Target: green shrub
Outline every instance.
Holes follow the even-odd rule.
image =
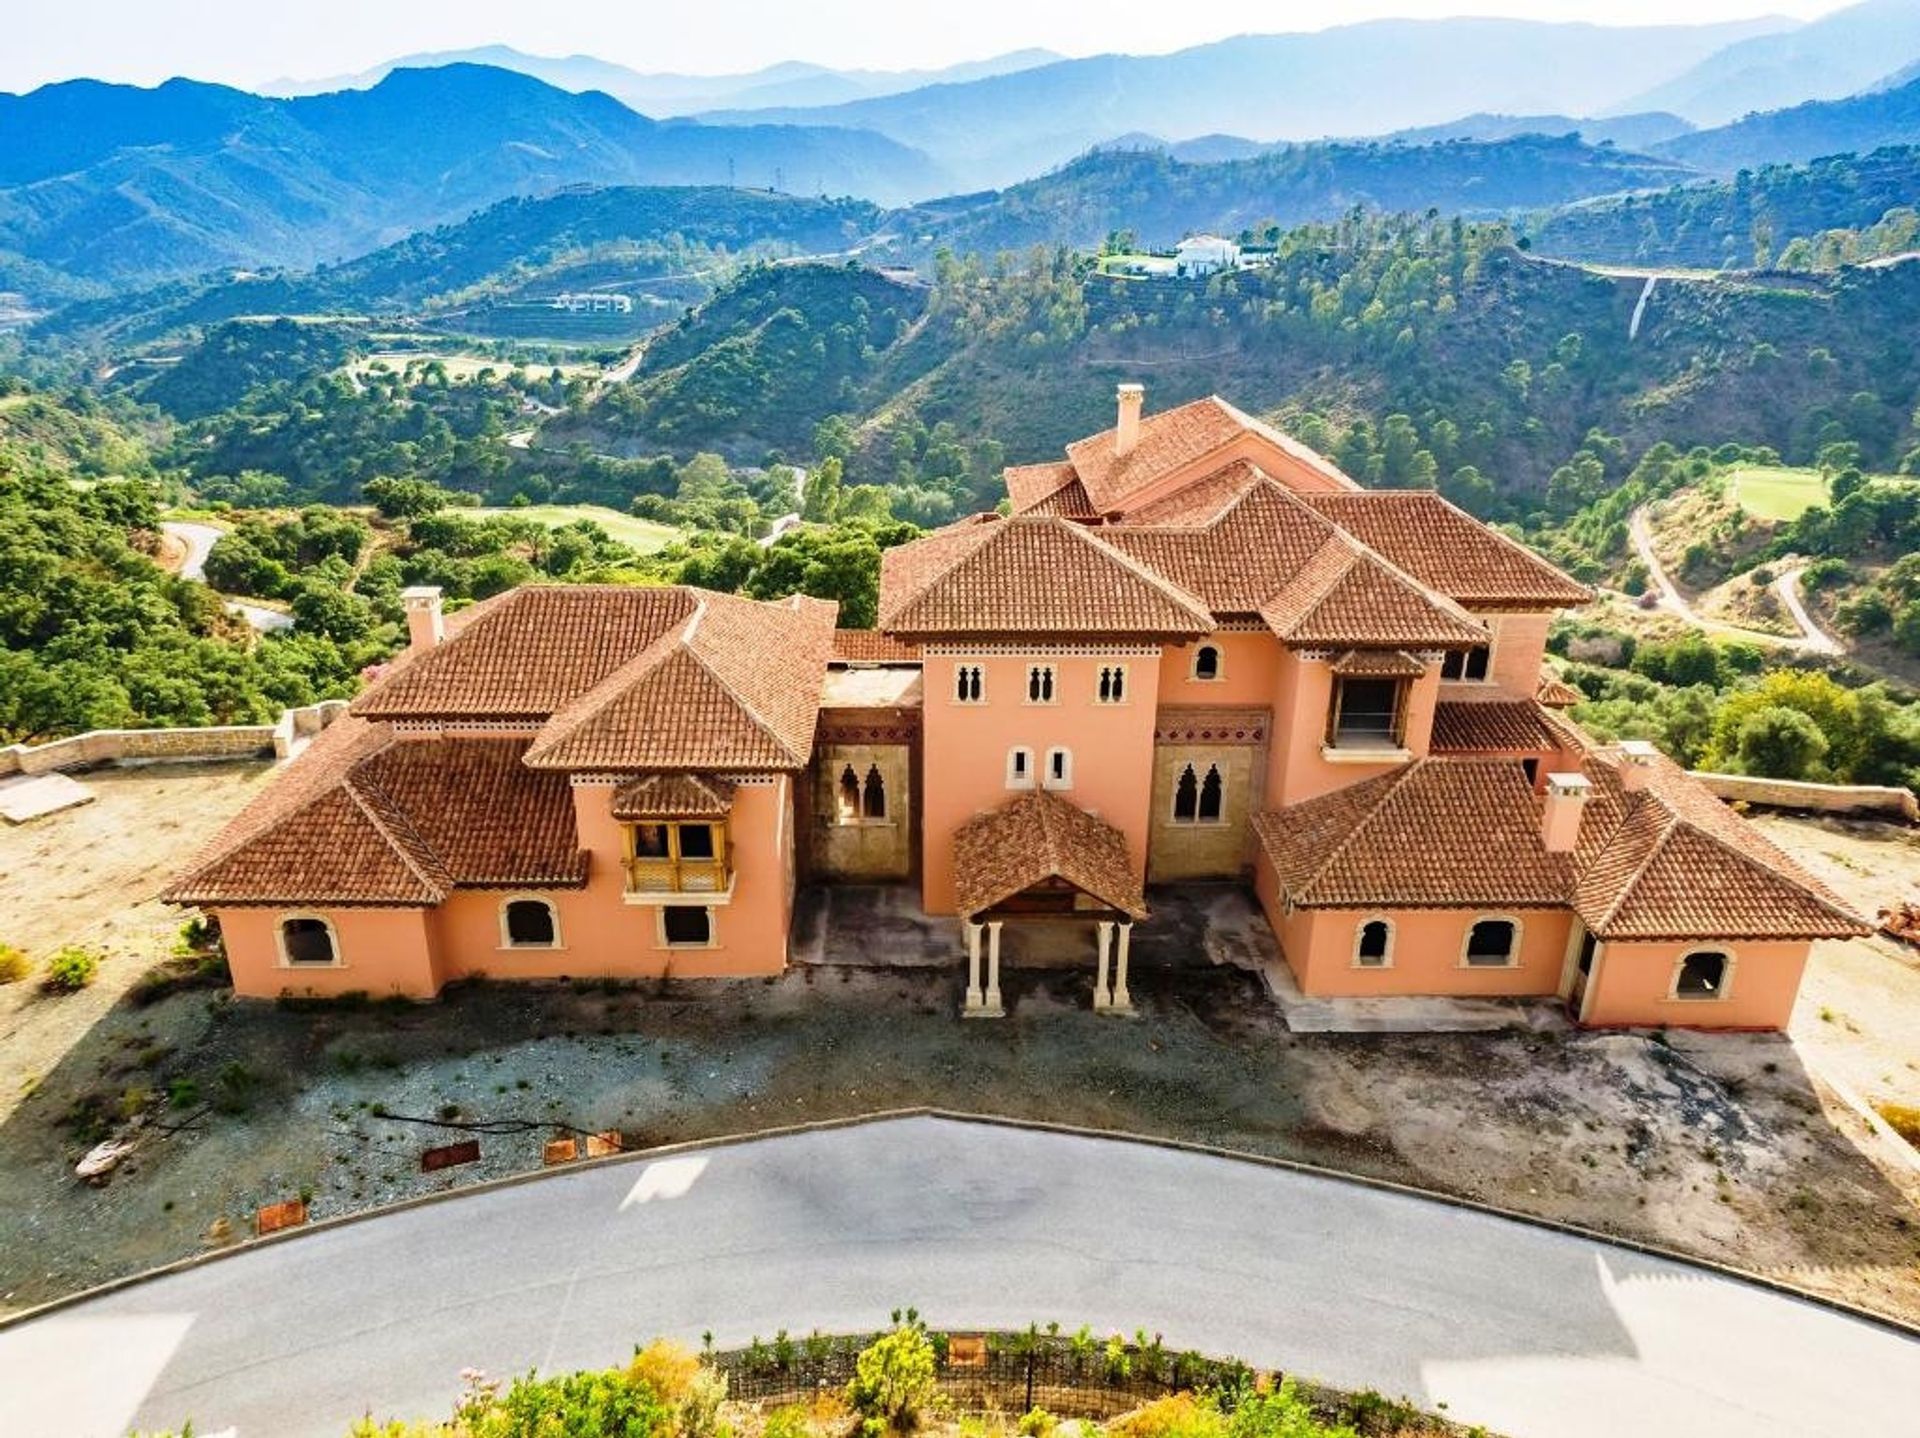
[[[101,958],[98,952],[81,946],[69,945],[58,950],[48,959],[42,985],[48,991],[66,993],[76,992],[91,985],[97,976]]]
[[[0,984],[13,983],[25,978],[31,972],[31,963],[28,957],[22,950],[7,944],[0,944]]]
[[[848,1385],[847,1401],[858,1413],[884,1431],[911,1432],[935,1393],[935,1358],[933,1346],[924,1329],[917,1321],[908,1321],[869,1345],[856,1358],[856,1376]]]

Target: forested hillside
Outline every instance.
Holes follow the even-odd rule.
[[[1673,187],[1664,191],[1591,200],[1540,215],[1521,226],[1536,251],[1594,262],[1738,268],[1815,268],[1913,249],[1915,205],[1920,202],[1920,147],[1905,146],[1820,159],[1805,165],[1771,165],[1741,173],[1732,180]],[[1850,245],[1821,238],[1837,230],[1859,237]],[[1887,221],[1879,234],[1865,234]]]

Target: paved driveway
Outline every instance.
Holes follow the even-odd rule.
[[[199,1267],[0,1332],[0,1433],[56,1438],[193,1422],[203,1433],[235,1425],[240,1436],[337,1434],[365,1408],[403,1416],[444,1415],[466,1364],[498,1373],[613,1363],[658,1332],[737,1345],[757,1334],[875,1328],[893,1307],[916,1304],[934,1325],[1091,1324],[1100,1331],[1160,1330],[1169,1342],[1411,1397],[1513,1435],[1770,1438],[1909,1434],[1920,1380],[1920,1345],[1871,1324],[1673,1263],[1439,1204],[1256,1164],[1115,1141],[914,1117],[582,1170],[326,1231]]]

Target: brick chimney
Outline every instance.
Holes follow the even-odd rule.
[[[1117,425],[1115,433],[1114,452],[1117,457],[1124,457],[1134,449],[1138,441],[1144,398],[1144,385],[1137,383],[1122,383],[1117,386]]]
[[[1658,751],[1652,743],[1644,740],[1629,739],[1619,742],[1620,761],[1618,771],[1622,789],[1629,792],[1642,790],[1647,786],[1651,769]]]
[[[429,648],[439,643],[444,638],[443,591],[439,586],[414,586],[403,590],[401,596],[407,618],[411,649],[418,650]]]
[[[1577,847],[1580,831],[1582,813],[1592,787],[1590,780],[1582,774],[1569,772],[1555,772],[1547,774],[1542,815],[1542,838],[1545,849],[1550,853],[1570,853]]]

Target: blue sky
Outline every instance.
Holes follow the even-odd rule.
[[[585,53],[643,69],[725,74],[797,57],[841,67],[893,68],[944,64],[1036,45],[1075,55],[1115,51],[1157,53],[1238,33],[1301,30],[1372,18],[1470,13],[1613,23],[1673,23],[1782,13],[1808,18],[1842,7],[1844,0],[1253,0],[1212,7],[1157,0],[969,0],[959,5],[933,5],[924,0],[736,0],[698,5],[676,0],[569,0],[561,4],[530,4],[525,0],[153,0],[93,0],[71,7],[42,0],[10,0],[0,52],[0,90],[19,90],[80,74],[148,84],[178,73],[246,86],[282,76],[323,77],[356,71],[401,54],[498,42],[541,54]]]

